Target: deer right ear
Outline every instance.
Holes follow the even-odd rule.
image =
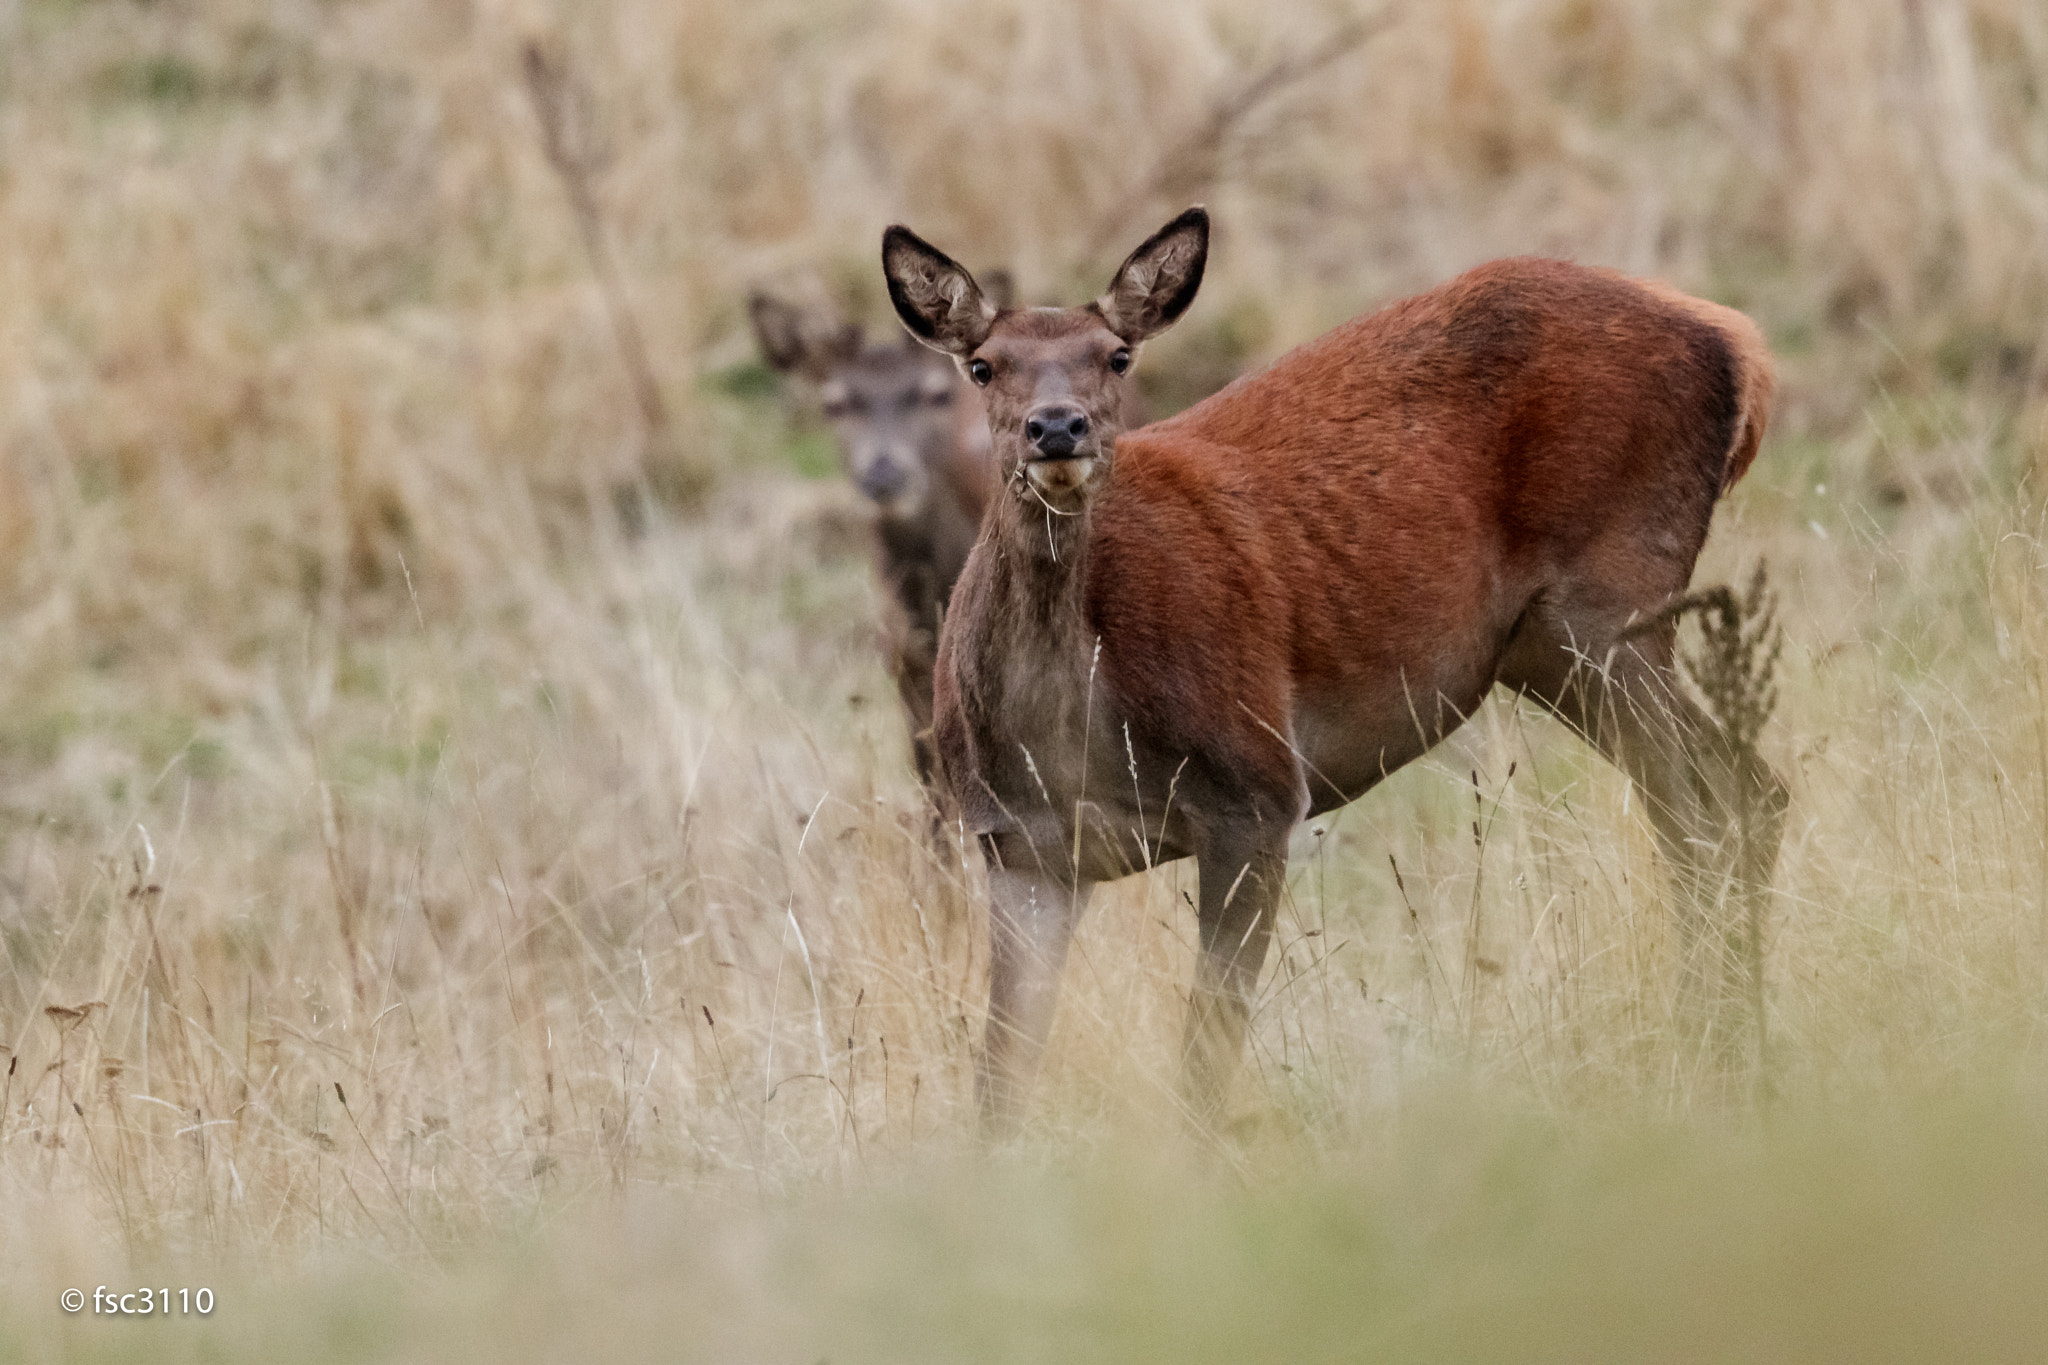
[[[1111,332],[1133,345],[1166,330],[1192,303],[1203,277],[1209,240],[1209,219],[1206,209],[1198,205],[1183,212],[1140,245],[1121,266],[1106,293],[1095,302]]]
[[[749,297],[749,316],[764,362],[779,372],[820,380],[836,366],[855,359],[861,350],[862,332],[859,322],[841,321],[827,310],[808,311],[757,290]]]
[[[1008,269],[997,267],[984,272],[978,282],[986,300],[999,312],[1011,310],[1015,307],[1016,287],[1013,275]]]
[[[774,370],[785,374],[805,369],[807,352],[802,315],[796,308],[763,292],[756,291],[749,297],[749,314],[756,340],[764,361]]]
[[[966,269],[901,225],[888,228],[883,237],[882,261],[891,301],[904,325],[924,344],[961,358],[970,355],[987,339],[997,312]]]

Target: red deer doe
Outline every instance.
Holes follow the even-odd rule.
[[[877,574],[893,602],[888,628],[890,664],[907,717],[918,776],[937,796],[931,733],[932,677],[941,615],[973,544],[995,481],[987,425],[976,390],[958,375],[953,365],[914,342],[864,345],[861,326],[802,310],[758,292],[750,300],[750,316],[761,353],[771,368],[814,384],[845,472],[876,509],[874,554]]]
[[[1745,886],[1768,884],[1782,822],[1783,784],[1764,764],[1698,740],[1710,723],[1678,686],[1670,605],[1686,588],[1717,500],[1754,459],[1773,395],[1771,360],[1757,328],[1737,312],[1611,272],[1543,259],[1501,260],[1339,328],[1167,421],[1126,433],[1122,419],[1137,348],[1189,308],[1204,273],[1210,222],[1200,207],[1183,213],[1131,253],[1099,300],[1079,309],[997,309],[959,265],[900,225],[883,236],[883,264],[893,304],[913,335],[954,358],[983,392],[1002,484],[954,594],[939,645],[935,733],[944,774],[989,866],[992,994],[976,1086],[986,1127],[1014,1130],[1048,1033],[1071,934],[1094,883],[1191,855],[1198,861],[1200,949],[1184,1050],[1183,1092],[1198,1116],[1214,1117],[1236,1069],[1297,821],[1348,803],[1455,729],[1497,684],[1537,699],[1641,786],[1675,882],[1688,961],[1704,933],[1743,788],[1761,796],[1769,827],[1732,869]]]

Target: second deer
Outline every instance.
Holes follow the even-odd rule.
[[[1675,620],[1659,614],[1686,589],[1717,501],[1757,454],[1774,385],[1764,340],[1745,316],[1653,283],[1546,259],[1501,260],[1337,329],[1169,420],[1126,434],[1123,419],[1138,347],[1176,321],[1194,300],[1208,254],[1208,214],[1191,208],[1136,249],[1098,300],[1082,308],[1006,310],[989,301],[966,269],[901,226],[884,234],[883,267],[900,320],[981,386],[1002,483],[956,591],[938,649],[935,733],[947,780],[989,866],[992,994],[976,1085],[986,1126],[1013,1130],[1048,1033],[1070,939],[1093,884],[1188,855],[1198,862],[1200,951],[1186,1034],[1183,1089],[1196,1115],[1214,1116],[1239,1058],[1297,821],[1350,802],[1455,729],[1496,685],[1535,698],[1626,771],[1641,790],[1674,881],[1688,961],[1709,934],[1721,886],[1769,882],[1784,811],[1783,783],[1759,761],[1716,745],[1673,670]],[[1740,801],[1770,812],[1762,838],[1735,838]]]
[[[911,732],[914,761],[919,777],[936,795],[932,742],[932,673],[943,610],[975,539],[994,481],[988,429],[977,391],[947,361],[914,342],[866,344],[860,325],[808,312],[762,292],[750,300],[750,315],[760,351],[771,368],[813,385],[847,475],[875,510],[875,565],[891,606],[887,625],[889,661]]]

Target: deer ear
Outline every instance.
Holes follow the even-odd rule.
[[[749,297],[749,315],[764,362],[779,372],[798,375],[819,382],[835,367],[858,358],[864,334],[858,321],[843,321],[830,309],[806,309],[789,303],[758,290]]]
[[[999,312],[1010,310],[1015,307],[1016,289],[1014,278],[1010,270],[998,267],[984,272],[979,281],[984,298]]]
[[[971,355],[987,337],[997,312],[966,269],[900,225],[888,228],[883,237],[882,263],[892,304],[907,329],[926,345],[960,357]]]
[[[749,314],[755,337],[764,361],[775,371],[786,373],[805,369],[808,352],[802,315],[798,309],[762,291],[755,291],[749,298]]]
[[[1198,205],[1183,212],[1140,245],[1120,267],[1109,288],[1095,304],[1112,332],[1133,345],[1168,329],[1192,303],[1203,277],[1209,241],[1209,218],[1205,208]]]

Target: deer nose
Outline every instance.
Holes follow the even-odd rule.
[[[858,482],[863,492],[876,501],[887,501],[902,491],[908,481],[908,470],[905,465],[887,455],[882,455],[874,460],[860,475]]]
[[[1071,456],[1090,431],[1089,418],[1077,408],[1069,405],[1052,405],[1035,410],[1025,421],[1024,428],[1028,442],[1045,458],[1062,458]]]

